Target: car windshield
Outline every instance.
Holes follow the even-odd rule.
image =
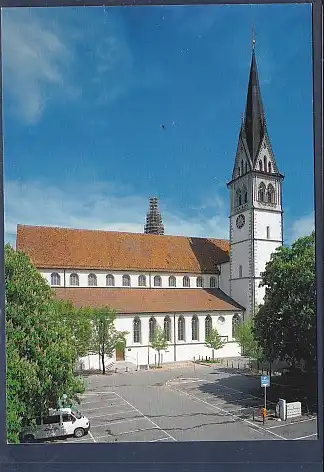
[[[80,412],[79,412],[74,406],[71,410],[75,417],[78,419],[82,418],[82,416]]]

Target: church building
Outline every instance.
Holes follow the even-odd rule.
[[[232,177],[228,184],[230,196],[229,240],[166,235],[157,198],[151,198],[143,233],[134,233],[36,226],[18,225],[16,249],[27,253],[34,264],[54,289],[58,298],[72,301],[76,307],[87,306],[93,307],[110,306],[117,310],[116,329],[128,332],[125,350],[117,350],[111,362],[124,360],[137,366],[155,364],[156,352],[150,345],[157,325],[164,329],[169,348],[163,353],[163,362],[183,361],[212,355],[211,349],[205,346],[205,340],[212,327],[217,329],[226,344],[215,353],[216,357],[240,356],[241,350],[235,339],[235,327],[253,315],[256,307],[263,301],[264,288],[260,288],[261,274],[275,249],[283,244],[282,176],[279,171],[271,146],[260,89],[255,53],[253,44],[252,57],[245,112],[242,119]],[[98,356],[90,354],[81,360],[84,369],[100,368]]]

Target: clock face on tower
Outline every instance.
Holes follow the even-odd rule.
[[[245,216],[242,214],[238,215],[238,216],[236,220],[236,224],[237,228],[241,229],[244,226],[245,222]]]

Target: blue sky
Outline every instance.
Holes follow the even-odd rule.
[[[313,164],[311,5],[271,5],[265,6],[228,6],[24,9],[5,10],[3,15],[4,121],[6,240],[13,242],[17,223],[142,232],[150,196],[158,195],[167,234],[215,237],[228,237],[229,194],[225,184],[230,180],[235,156],[241,117],[245,104],[251,55],[251,22],[255,24],[257,44],[256,51],[262,93],[271,141],[280,170],[286,177],[284,184],[285,238],[287,242],[310,232],[313,226]]]

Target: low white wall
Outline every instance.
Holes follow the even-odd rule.
[[[166,352],[164,351],[161,352],[163,363],[168,363],[198,359],[199,357],[212,357],[212,350],[208,348],[202,343],[192,344],[183,343],[181,344],[177,344],[175,349],[173,344],[170,344]],[[135,346],[137,347],[125,348],[125,361],[134,365],[134,367],[148,364],[148,362],[152,365],[158,362],[158,354],[151,346]],[[224,347],[216,351],[215,352],[215,358],[236,357],[241,355],[241,351],[239,345],[234,342],[227,342]],[[101,370],[101,362],[98,355],[87,355],[89,356],[82,357],[79,362],[79,369],[85,370]],[[116,359],[107,357],[105,363],[107,370],[114,369],[115,365]]]

